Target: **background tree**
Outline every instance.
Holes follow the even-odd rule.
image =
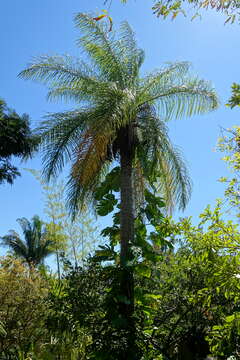
[[[41,176],[41,172],[31,169],[24,169],[31,173],[39,182],[41,185],[44,198],[44,211],[47,216],[47,220],[46,224],[49,234],[53,241],[53,249],[56,255],[58,273],[58,277],[60,278],[61,272],[61,259],[64,257],[77,266],[91,253],[93,253],[100,242],[100,237],[98,233],[98,226],[96,223],[96,219],[91,215],[86,206],[77,215],[75,219],[73,220],[67,211],[65,199],[65,189],[63,181],[54,179],[54,180],[47,183]]]
[[[57,183],[47,184],[41,179],[39,175],[35,171],[35,177],[37,177],[40,182],[42,186],[45,199],[45,212],[48,217],[49,221],[47,225],[47,230],[49,234],[52,241],[52,249],[56,256],[57,270],[59,280],[61,276],[61,259],[64,255],[67,248],[67,237],[64,231],[64,220],[66,216],[66,212],[64,204],[62,200],[64,189],[63,184],[55,184]]]
[[[93,255],[97,248],[101,243],[102,239],[99,233],[98,229],[98,225],[87,209],[88,208],[83,208],[74,221],[73,221],[67,216],[64,223],[64,232],[67,237],[68,241],[68,247],[65,255],[68,260],[77,267],[80,265],[83,266],[85,260],[90,254]]]
[[[0,257],[0,294],[1,324],[3,325],[5,332],[0,334],[0,345],[1,359],[6,360],[14,360],[22,358],[25,359],[28,353],[35,350],[36,354],[40,353],[41,347],[47,338],[47,331],[44,324],[46,312],[46,305],[45,300],[48,294],[48,286],[46,282],[41,276],[39,272],[32,268],[31,278],[29,275],[29,269],[18,259],[11,257]]]
[[[220,202],[213,211],[208,206],[200,216],[199,225],[193,225],[190,219],[182,219],[177,225],[176,236],[178,240],[175,252],[168,253],[156,267],[155,273],[158,278],[155,283],[155,291],[159,294],[160,298],[158,310],[154,314],[154,318],[151,335],[153,343],[166,358],[175,359],[204,359],[211,354],[220,359],[225,359],[232,355],[239,356],[239,332],[236,328],[239,302],[238,290],[239,286],[238,272],[239,262],[239,244],[240,236],[238,225],[232,221],[224,221]],[[226,326],[228,330],[222,333]]]
[[[219,182],[226,183],[225,196],[225,202],[227,206],[227,211],[236,214],[239,219],[240,215],[239,207],[240,205],[240,126],[236,126],[231,129],[223,130],[218,142],[217,149],[225,154],[222,159],[227,163],[228,167],[233,175],[232,177],[228,176],[220,177]]]
[[[19,171],[15,166],[10,163],[12,156],[18,157],[24,159],[32,156],[33,152],[36,148],[38,143],[38,137],[32,134],[29,124],[29,117],[25,114],[20,117],[15,111],[8,109],[5,102],[0,99],[0,183],[6,181],[11,184],[12,184],[15,178],[20,175]]]
[[[120,36],[117,40],[103,25],[99,25],[90,15],[78,14],[75,22],[84,34],[78,42],[90,59],[89,65],[81,60],[76,61],[69,57],[42,57],[19,75],[22,77],[48,83],[50,87],[49,98],[63,98],[77,101],[78,109],[74,111],[54,114],[41,126],[41,134],[45,165],[44,171],[47,178],[56,175],[69,159],[72,163],[71,175],[68,184],[69,191],[68,198],[71,211],[75,214],[79,204],[85,199],[91,199],[97,185],[113,161],[120,160],[120,194],[121,198],[120,227],[120,236],[122,279],[120,288],[123,298],[121,309],[121,315],[130,330],[129,334],[134,333],[132,319],[134,309],[133,274],[128,262],[131,258],[131,247],[134,243],[134,194],[133,179],[139,183],[138,189],[143,189],[158,178],[159,189],[169,204],[184,208],[189,197],[190,184],[186,169],[177,150],[173,147],[168,137],[166,128],[162,120],[205,113],[215,109],[218,104],[217,96],[209,84],[188,74],[189,65],[185,63],[174,64],[164,69],[152,73],[142,79],[140,75],[140,68],[144,59],[144,52],[137,47],[133,32],[127,23],[122,24]],[[136,358],[136,351],[129,335],[129,343],[126,348],[126,358]],[[155,110],[158,103],[159,112]]]
[[[31,222],[25,218],[16,219],[21,227],[24,236],[24,240],[22,240],[18,233],[13,230],[10,231],[9,234],[2,237],[2,245],[9,247],[15,256],[21,258],[28,264],[30,268],[43,264],[44,260],[48,256],[53,253],[52,247],[54,242],[50,239],[49,240],[49,235],[43,223],[38,216],[34,215]]]

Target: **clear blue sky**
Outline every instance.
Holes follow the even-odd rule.
[[[174,21],[158,19],[151,12],[151,0],[130,0],[126,6],[121,5],[119,0],[113,0],[110,12],[116,28],[121,20],[127,20],[135,30],[140,46],[146,51],[146,60],[143,68],[143,72],[158,68],[165,62],[171,61],[186,60],[192,63],[194,72],[203,78],[212,81],[220,97],[222,104],[219,110],[208,115],[169,123],[170,135],[173,142],[181,148],[188,163],[191,176],[194,184],[192,198],[183,216],[192,215],[196,217],[208,203],[213,204],[215,199],[223,195],[223,186],[217,182],[218,177],[227,175],[226,165],[220,160],[220,154],[214,152],[220,125],[226,128],[238,123],[240,113],[238,109],[230,110],[224,106],[230,95],[230,86],[233,81],[239,81],[239,60],[240,50],[239,45],[240,25],[224,25],[224,17],[211,11],[204,13],[202,20],[196,20],[192,22],[187,18],[180,16]],[[70,104],[47,102],[45,97],[47,90],[44,86],[31,82],[27,82],[17,78],[17,74],[30,62],[32,57],[44,54],[68,54],[79,56],[80,52],[76,45],[76,40],[80,35],[73,23],[73,16],[78,12],[99,12],[104,8],[103,0],[80,1],[74,0],[43,0],[39,1],[25,0],[19,1],[2,1],[1,6],[0,32],[1,36],[0,79],[0,97],[4,98],[9,106],[15,108],[18,113],[28,113],[32,120],[32,126],[38,124],[46,113],[65,109],[69,109]],[[9,229],[18,229],[16,219],[23,216],[30,218],[35,214],[43,216],[43,205],[40,186],[31,175],[23,171],[22,177],[16,180],[13,186],[7,185],[0,185],[0,235],[4,235]],[[37,155],[34,160],[19,166],[40,169],[41,159]]]

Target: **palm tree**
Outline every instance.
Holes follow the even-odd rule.
[[[133,276],[127,265],[131,245],[134,241],[134,191],[133,180],[143,184],[137,188],[143,188],[158,178],[158,189],[164,197],[169,207],[177,206],[184,208],[190,196],[190,183],[187,171],[179,153],[172,145],[168,137],[165,121],[172,119],[206,113],[217,108],[218,104],[217,96],[208,82],[189,76],[189,64],[185,62],[171,64],[144,77],[140,76],[140,69],[144,59],[144,52],[137,47],[133,31],[125,21],[121,26],[120,34],[117,39],[113,32],[109,32],[108,26],[97,23],[90,15],[79,13],[74,20],[84,35],[79,39],[78,44],[85,52],[86,60],[75,60],[69,56],[44,56],[39,58],[29,67],[20,73],[21,77],[42,82],[49,85],[48,99],[63,99],[77,102],[77,109],[50,115],[42,124],[40,129],[42,141],[44,172],[47,179],[58,174],[69,160],[72,165],[68,183],[68,203],[71,211],[75,216],[81,204],[87,200],[92,200],[95,189],[108,170],[112,162],[116,160],[120,162],[121,173],[120,177],[121,199],[120,262],[124,274],[122,278],[122,291],[127,300],[125,306],[126,317],[130,318],[133,311]],[[124,358],[135,359],[132,354]]]
[[[46,230],[42,222],[38,216],[34,216],[31,222],[25,218],[16,219],[20,225],[22,229],[24,237],[24,240],[21,239],[18,233],[13,230],[10,230],[8,235],[3,236],[1,239],[3,245],[8,246],[13,252],[16,256],[21,258],[28,264],[30,268],[35,267],[43,263],[46,257],[53,253],[52,246],[52,241],[48,239]]]

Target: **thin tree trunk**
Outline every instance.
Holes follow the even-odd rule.
[[[52,219],[54,227],[54,232],[53,237],[54,235],[54,241],[56,248],[56,256],[57,268],[58,280],[60,281],[61,276],[60,263],[60,259],[58,245],[60,244],[57,244],[56,233],[57,232],[56,227],[55,217],[53,216],[52,215]]]
[[[56,253],[57,267],[58,279],[59,281],[61,277],[60,266],[59,252],[57,248]]]
[[[78,266],[77,253],[75,244],[74,235],[73,226],[72,224],[68,231],[68,235],[70,239],[72,247],[74,262],[75,260],[75,268],[79,267]]]
[[[82,252],[81,256],[82,262],[82,266],[83,268],[84,260],[84,244],[83,229],[83,223],[82,225],[81,240],[81,244]]]
[[[75,264],[75,267],[77,270],[78,266],[78,262],[77,258],[76,249],[74,242],[72,242],[73,252]]]

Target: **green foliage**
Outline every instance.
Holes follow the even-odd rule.
[[[237,227],[230,224],[228,228],[228,232],[232,232],[231,238],[227,247],[231,252],[235,261],[235,273],[230,281],[226,279],[228,282],[227,290],[224,295],[231,304],[231,312],[223,315],[222,320],[220,323],[213,327],[208,337],[208,340],[214,353],[220,357],[224,357],[225,353],[232,354],[237,358],[239,357],[240,350],[238,345],[240,333],[239,324],[239,311],[238,313],[239,299],[238,293],[239,285],[239,278],[238,269],[239,255],[238,255],[240,246],[239,241],[239,236],[236,236],[236,231]],[[231,129],[227,129],[220,138],[218,144],[218,149],[226,155],[222,158],[227,164],[233,174],[233,178],[223,177],[219,181],[227,184],[225,192],[228,208],[228,212],[236,214],[238,219],[240,215],[239,212],[240,198],[239,200],[240,183],[239,179],[240,161],[239,143],[240,135],[240,130],[239,126],[235,126]],[[238,96],[239,88],[237,84],[234,84],[233,89],[233,95],[229,102],[229,106],[233,107],[238,105]]]
[[[226,18],[225,23],[239,21],[240,11],[240,6],[238,0],[217,0],[215,1],[207,0],[155,0],[152,9],[154,14],[158,17],[163,17],[164,19],[170,15],[172,20],[176,18],[180,14],[187,16],[187,12],[192,11],[192,20],[197,17],[201,17],[202,10],[212,9],[216,11],[224,14]],[[123,3],[127,3],[127,0],[119,0]],[[111,2],[108,0],[104,3]]]
[[[163,200],[148,190],[135,222],[136,232],[134,244],[131,244],[131,256],[127,266],[134,271],[134,283],[135,303],[134,320],[136,329],[137,359],[145,360],[168,359],[202,359],[211,354],[222,360],[232,355],[238,358],[239,352],[238,346],[240,334],[239,325],[239,276],[240,258],[238,252],[240,245],[240,236],[238,225],[223,219],[220,201],[213,211],[208,206],[200,216],[199,225],[193,225],[190,218],[175,223],[163,215]],[[21,265],[20,271],[9,260],[4,269],[11,272],[14,282],[8,277],[4,280],[8,285],[0,286],[0,293],[6,291],[12,292],[15,297],[0,297],[12,310],[15,302],[25,301],[26,313],[32,296],[21,298],[27,292],[24,281],[32,283],[35,278],[48,285],[43,285],[44,302],[34,308],[34,312],[28,313],[33,332],[26,346],[13,348],[34,360],[57,359],[61,360],[74,359],[102,359],[115,360],[120,357],[130,335],[123,322],[119,308],[128,301],[119,290],[121,282],[122,270],[119,264],[119,216],[114,216],[113,226],[103,230],[105,237],[110,236],[110,244],[101,246],[94,256],[88,260],[80,267],[69,267],[60,281],[49,275],[44,275],[45,281],[35,271],[32,280],[29,271]],[[16,330],[15,324],[9,334],[7,327],[13,323],[1,319],[3,328],[8,334],[0,333],[1,344],[6,345],[6,337]],[[102,193],[103,197],[112,191],[110,184],[103,182],[100,188],[108,187],[108,192]],[[34,313],[40,311],[41,321],[36,327]],[[34,334],[42,334],[35,342]],[[117,214],[118,208],[116,203],[113,214]],[[17,316],[24,316],[25,312],[19,312]],[[117,200],[119,192],[113,192]],[[17,290],[12,290],[13,283]],[[26,344],[24,339],[20,344]]]
[[[149,193],[146,197],[148,201],[136,221],[136,240],[132,247],[132,259],[129,265],[134,267],[135,287],[135,322],[137,330],[137,342],[142,358],[155,359],[161,354],[167,359],[200,359],[204,358],[209,354],[226,358],[231,355],[237,356],[239,335],[238,330],[239,279],[238,272],[240,259],[238,253],[240,237],[238,226],[231,221],[223,221],[221,211],[221,206],[219,202],[213,212],[208,206],[200,216],[200,222],[198,226],[191,225],[191,219],[184,219],[175,225],[160,213],[155,219],[155,211],[161,211],[163,205],[162,200]],[[112,359],[117,358],[118,351],[114,344],[118,344],[121,348],[125,345],[120,341],[125,338],[124,332],[119,335],[121,340],[117,337],[120,322],[118,308],[119,304],[123,303],[127,300],[119,296],[119,278],[121,272],[118,266],[119,262],[119,257],[114,247],[106,247],[97,253],[92,266],[97,266],[99,271],[97,284],[101,284],[100,292],[103,296],[99,305],[101,324],[105,324],[103,329],[96,321],[93,326],[97,331],[97,335],[88,351],[93,354],[97,351],[101,353],[114,354]],[[117,244],[116,238],[117,222],[111,228],[107,228],[106,236],[110,234],[113,243]],[[147,224],[142,221],[148,217],[152,229],[147,230]],[[108,266],[100,266],[100,261],[107,262]],[[155,226],[156,236],[152,237],[153,226]],[[175,241],[177,245],[175,253],[172,248]],[[89,277],[87,268],[84,276]],[[151,206],[151,211],[143,212]],[[107,282],[99,282],[103,278]],[[96,319],[93,313],[91,319]],[[86,304],[90,302],[85,298]],[[153,238],[155,242],[151,244]]]
[[[119,269],[113,265],[103,266],[96,262],[89,261],[84,267],[70,271],[65,278],[66,286],[62,297],[51,296],[50,301],[50,306],[51,310],[48,322],[49,326],[55,328],[61,338],[61,329],[71,332],[72,336],[78,338],[79,329],[84,329],[88,337],[88,343],[86,341],[85,358],[94,359],[105,359],[114,360],[120,357],[126,346],[128,333],[123,328],[122,320],[118,315],[119,300],[124,301],[127,299],[120,298],[119,293],[115,292],[120,280],[119,277],[120,273]]]
[[[229,22],[233,23],[237,20],[239,21],[240,9],[239,2],[235,0],[224,0],[226,1],[219,0],[215,1],[207,0],[161,0],[159,1],[157,0],[154,5],[152,9],[153,9],[153,13],[160,17],[160,16],[165,18],[170,15],[173,19],[179,14],[183,14],[185,17],[187,12],[186,4],[192,8],[193,12],[192,16],[192,20],[201,15],[201,10],[212,9],[216,10],[218,12],[222,12],[226,18],[225,23]]]
[[[48,287],[46,283],[41,277],[39,273],[33,269],[30,270],[20,261],[11,257],[0,258],[0,298],[1,320],[0,347],[1,359],[17,360],[20,353],[24,356],[34,348],[37,354],[46,338],[47,331],[44,325],[44,320],[46,312],[45,302],[48,292]]]
[[[50,314],[48,324],[57,330],[59,339],[62,331],[70,331],[73,336],[77,335],[81,328],[87,334],[89,341],[86,345],[85,352],[86,358],[115,360],[119,358],[129,342],[130,333],[121,314],[120,308],[128,303],[128,299],[122,295],[121,286],[121,277],[126,276],[120,266],[118,246],[119,242],[119,216],[114,213],[113,227],[108,227],[102,231],[103,236],[110,238],[110,245],[100,246],[93,257],[81,267],[69,270],[64,278],[64,290],[61,296],[54,292],[50,298]],[[136,340],[137,344],[135,355],[137,359],[161,359],[159,352],[156,346],[151,345],[149,334],[153,326],[154,316],[162,298],[153,286],[156,282],[155,273],[156,265],[168,251],[171,242],[169,234],[174,234],[175,226],[162,216],[163,201],[148,191],[146,195],[146,202],[140,211],[139,220],[136,224],[136,235],[134,244],[131,244],[131,257],[128,263],[127,269],[134,270],[135,284],[135,309],[134,320],[137,329]],[[100,192],[104,198],[113,191],[109,180],[116,171],[114,168],[110,173],[108,179],[104,181],[96,191],[98,200],[101,204]],[[144,223],[147,213],[151,224],[151,231],[146,229],[150,226]],[[154,226],[157,229],[153,240]],[[117,200],[117,192],[114,192]],[[119,208],[117,203],[115,209]],[[108,189],[104,192],[100,190]],[[140,241],[143,232],[144,235]]]
[[[96,208],[100,216],[103,210],[105,216],[106,215],[113,212],[113,225],[104,229],[101,234],[109,239],[111,245],[100,246],[92,260],[96,264],[105,263],[100,269],[108,275],[100,275],[101,279],[107,276],[108,282],[103,285],[106,287],[105,298],[101,306],[103,313],[103,320],[105,325],[105,329],[98,330],[98,339],[93,340],[92,347],[96,346],[95,341],[99,342],[97,353],[100,358],[107,359],[111,354],[113,359],[117,359],[127,344],[126,339],[133,335],[126,328],[125,320],[121,315],[120,308],[130,301],[122,295],[121,286],[121,276],[128,276],[124,271],[134,272],[135,283],[134,294],[136,308],[134,318],[137,334],[135,334],[137,345],[135,349],[137,360],[148,354],[148,359],[156,359],[156,348],[154,346],[151,351],[146,352],[145,344],[147,342],[146,335],[153,325],[153,315],[160,298],[159,294],[151,291],[153,282],[152,277],[154,270],[155,264],[161,260],[164,254],[172,245],[172,240],[175,230],[175,226],[163,216],[162,212],[165,206],[163,200],[155,194],[149,190],[145,190],[145,201],[139,209],[135,222],[135,236],[134,241],[131,245],[126,269],[121,269],[118,248],[120,240],[119,195],[118,196],[119,189],[114,180],[119,168],[114,168],[96,190]],[[103,203],[102,198],[106,199]]]
[[[238,337],[233,320],[238,316],[239,288],[239,281],[237,275],[240,260],[237,250],[240,238],[238,226],[230,221],[224,221],[222,217],[220,203],[212,212],[209,207],[200,215],[200,222],[198,226],[193,226],[190,219],[184,219],[176,225],[177,229],[176,236],[179,240],[176,252],[169,253],[157,267],[157,273],[160,279],[155,283],[158,293],[161,297],[161,301],[157,310],[154,315],[154,325],[155,329],[152,336],[152,341],[157,344],[163,355],[172,359],[203,359],[209,354],[225,359],[231,355],[236,355],[238,351]],[[215,332],[219,328],[219,335]]]
[[[18,157],[22,159],[26,158],[31,157],[39,142],[38,137],[32,134],[30,129],[29,122],[29,117],[25,114],[21,117],[14,111],[7,108],[6,103],[0,99],[0,183],[5,182],[12,184],[15,178],[20,175],[20,174],[17,168],[10,163],[12,156]]]
[[[91,347],[92,343],[92,331],[97,337],[97,328],[94,326],[103,320],[103,311],[102,304],[104,295],[103,288],[107,272],[102,272],[98,264],[85,263],[84,268],[70,268],[63,281],[52,286],[48,300],[48,305],[49,309],[47,323],[47,327],[57,340],[56,344],[59,344],[55,348],[56,354],[59,354],[60,345],[67,359],[67,349],[64,350],[67,338],[71,339],[68,350],[75,350],[79,359],[89,359],[89,353],[85,347]],[[102,336],[99,333],[99,338]],[[60,358],[65,360],[65,357]]]
[[[150,261],[157,261],[159,258],[158,251],[173,246],[171,241],[174,234],[174,227],[168,219],[164,217],[165,205],[164,200],[148,188],[144,191],[144,201],[136,211],[135,228],[135,237],[134,241],[131,245],[132,258],[129,264],[137,264],[140,258],[146,259]],[[120,217],[119,180],[119,167],[114,167],[95,191],[96,210],[99,216],[105,216],[113,212],[113,225],[107,227],[102,230],[101,235],[109,240],[110,245],[100,246],[101,250],[97,250],[95,254],[95,259],[100,261],[115,260],[116,264],[120,261],[115,248],[120,242]]]

